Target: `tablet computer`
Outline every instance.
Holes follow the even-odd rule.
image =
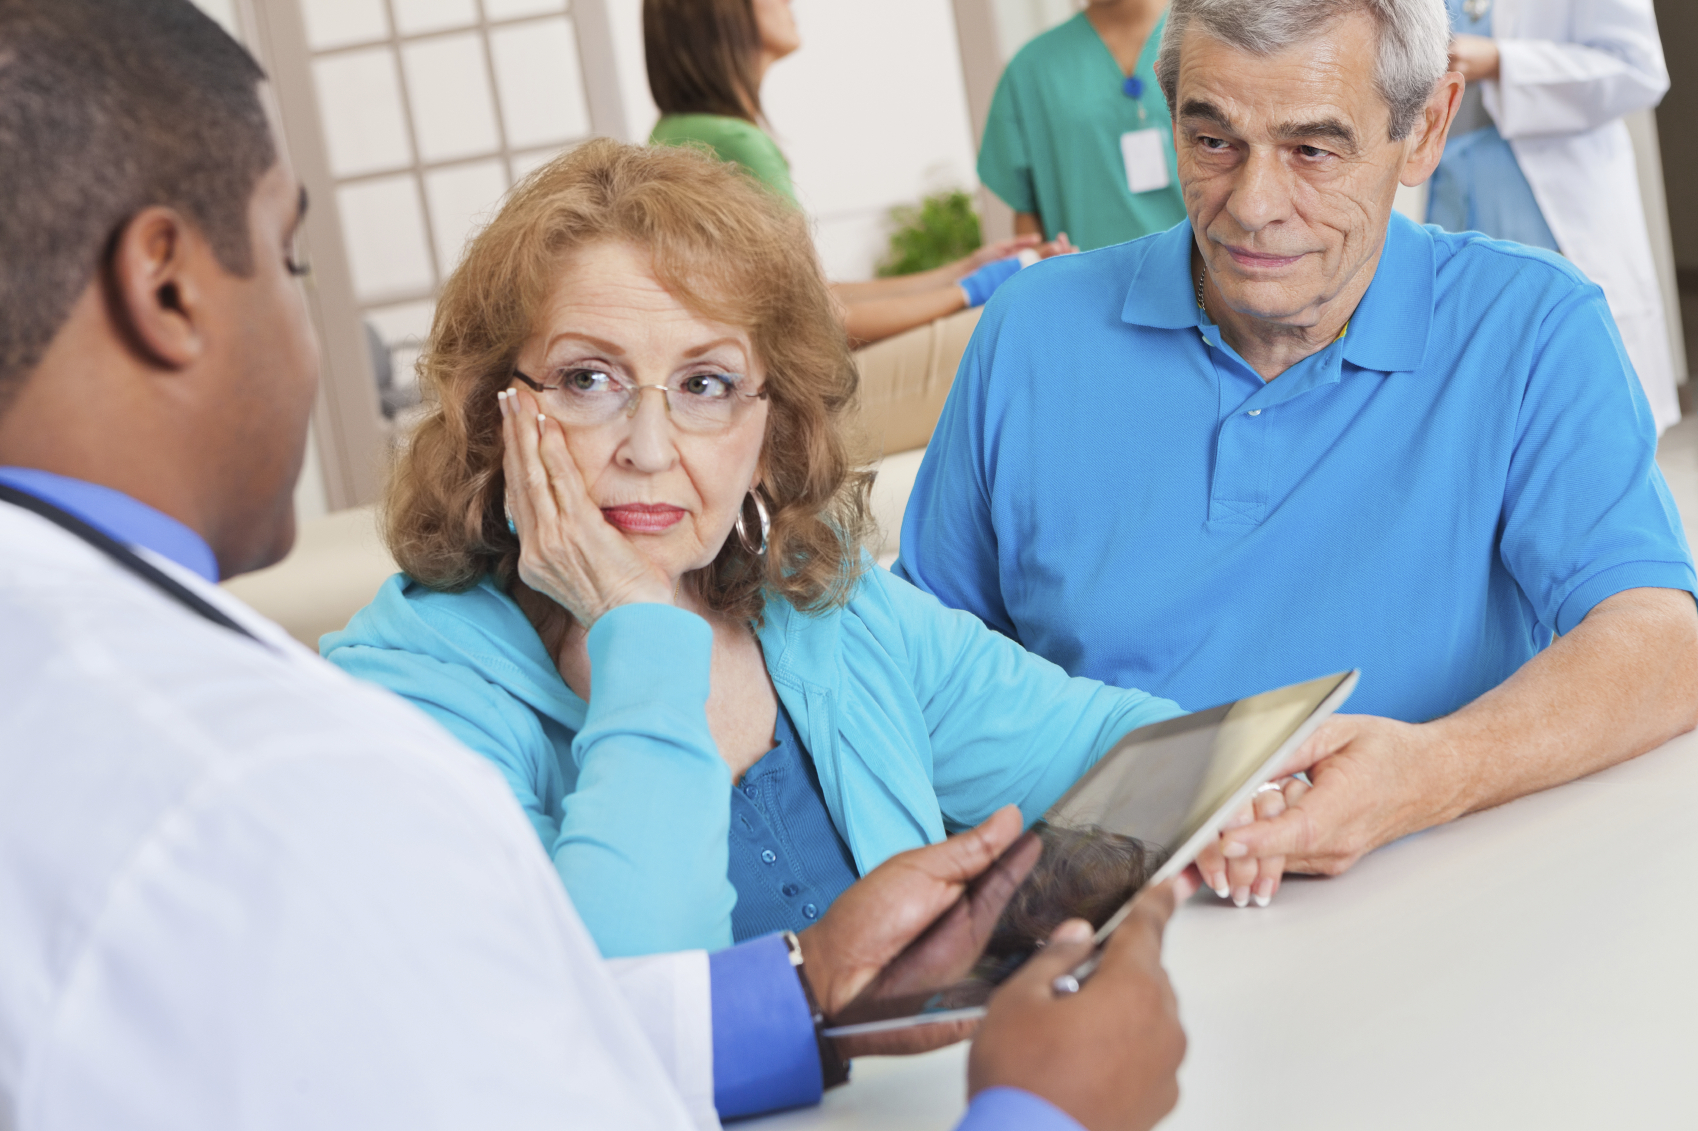
[[[1217,836],[1222,824],[1278,772],[1280,765],[1353,692],[1359,673],[1349,671],[1255,695],[1224,705],[1139,728],[1125,735],[1016,841],[950,912],[909,949],[942,950],[931,937],[952,920],[956,939],[985,937],[967,974],[920,986],[876,983],[829,1021],[824,1035],[842,1037],[982,1016],[992,990],[1015,971],[1064,919],[1083,917],[1093,924],[1099,946],[1125,918],[1138,889],[1176,876]]]

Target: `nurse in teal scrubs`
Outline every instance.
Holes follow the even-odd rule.
[[[1467,69],[1463,72],[1470,77],[1440,163],[1430,181],[1427,220],[1451,232],[1478,231],[1490,236],[1558,252],[1558,243],[1507,140],[1499,132],[1485,107],[1482,86]],[[1445,0],[1453,32],[1460,37],[1479,37],[1488,41],[1493,35],[1492,0]],[[1497,78],[1495,72],[1480,78]],[[1453,66],[1458,50],[1453,47]]]
[[[1008,64],[992,100],[977,164],[980,181],[1015,211],[1017,234],[1038,233],[1055,240],[1064,231],[1073,244],[1086,251],[1165,230],[1186,217],[1179,189],[1170,115],[1154,71],[1166,14],[1166,0],[1095,0],[1086,10],[1027,43]]]

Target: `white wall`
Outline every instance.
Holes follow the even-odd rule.
[[[868,278],[887,243],[887,210],[943,188],[975,189],[975,153],[950,0],[794,0],[793,8],[804,43],[800,51],[772,68],[761,93],[775,136],[790,161],[798,196],[816,223],[822,259],[831,278],[849,280]],[[657,115],[647,89],[642,53],[640,0],[608,0],[616,62],[632,140],[646,138]]]

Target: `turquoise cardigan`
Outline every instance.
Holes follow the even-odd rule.
[[[516,602],[487,579],[466,593],[441,593],[396,574],[343,631],[324,636],[320,649],[330,661],[413,702],[502,772],[552,857],[579,913],[606,956],[730,946],[735,892],[728,879],[729,775],[705,723],[712,633],[703,619],[667,605],[631,605],[606,613],[588,635],[593,684],[588,705],[569,689]],[[1180,713],[1169,701],[1075,677],[884,570],[871,565],[846,607],[806,616],[782,600],[769,601],[758,635],[773,683],[816,765],[827,808],[863,875],[892,855],[978,823],[1010,801],[1032,822],[1126,731]]]

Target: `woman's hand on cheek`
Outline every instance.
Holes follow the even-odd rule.
[[[608,610],[628,603],[672,603],[674,584],[607,521],[590,498],[558,424],[542,415],[529,392],[508,389],[501,396],[507,500],[520,541],[519,576],[528,586],[556,601],[587,629]]]

